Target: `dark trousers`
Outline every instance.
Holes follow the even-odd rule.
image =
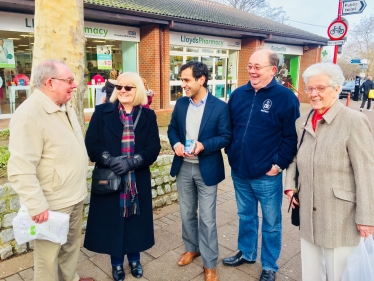
[[[369,94],[364,94],[363,97],[362,102],[360,108],[364,108],[366,101],[368,100],[367,109],[370,109],[371,105],[371,99],[368,99],[368,95]]]
[[[112,266],[114,266],[123,265],[124,261],[124,257],[118,258],[119,257],[110,256],[111,258],[111,262]],[[130,253],[126,255],[128,256],[127,257],[129,262],[135,262],[140,261],[140,253]]]

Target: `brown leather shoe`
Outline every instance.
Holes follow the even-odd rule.
[[[216,271],[216,268],[209,269],[204,267],[205,275],[205,280],[208,281],[219,281],[218,275]]]
[[[178,262],[178,265],[183,266],[191,263],[195,257],[196,257],[200,256],[200,252],[185,252],[180,258]]]
[[[79,281],[94,281],[94,279],[90,277],[85,277],[87,278],[80,278]]]

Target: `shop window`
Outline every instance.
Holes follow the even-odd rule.
[[[216,52],[216,54],[227,54],[228,51],[226,50],[217,49]]]
[[[216,85],[215,86],[215,96],[218,98],[224,98],[225,86],[224,84],[218,84]]]
[[[199,61],[199,57],[193,56],[187,56],[186,61],[186,63],[190,61]]]
[[[174,85],[176,86],[171,86],[170,89],[171,97],[171,101],[175,101],[179,98],[183,96],[183,90],[180,85]]]
[[[174,51],[183,52],[183,47],[181,46],[170,46],[170,51]]]
[[[179,73],[180,69],[183,64],[183,56],[170,56],[170,80],[179,80]]]
[[[213,58],[209,57],[203,57],[202,56],[201,61],[206,64],[208,68],[209,80],[212,80],[213,78]]]
[[[197,48],[193,48],[187,47],[186,49],[186,53],[187,52],[199,53],[199,49]]]
[[[206,53],[213,54],[214,53],[214,49],[202,49],[202,51],[201,49],[202,53]]]

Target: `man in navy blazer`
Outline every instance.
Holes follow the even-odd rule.
[[[221,149],[229,145],[232,137],[230,116],[227,104],[215,97],[207,91],[208,75],[208,69],[205,64],[195,61],[190,61],[181,67],[182,87],[187,95],[177,100],[168,129],[168,136],[175,153],[170,173],[172,177],[177,175],[177,183],[182,223],[182,236],[186,250],[177,263],[182,266],[191,263],[196,256],[202,255],[206,281],[217,281],[216,265],[218,256],[218,244],[216,224],[216,208],[217,186],[225,177],[224,166]],[[185,149],[186,141],[193,144],[191,150]],[[199,219],[196,213],[199,205]]]

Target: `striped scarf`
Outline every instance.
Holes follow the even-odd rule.
[[[120,194],[120,200],[121,216],[128,217],[136,214],[140,214],[139,209],[138,190],[137,192],[135,173],[134,171],[130,171],[122,176],[122,183],[124,186]],[[135,144],[135,137],[133,127],[133,120],[132,116],[134,108],[130,114],[126,114],[125,110],[122,104],[120,102],[118,107],[120,120],[123,125],[123,131],[121,143],[121,155],[129,157],[129,158],[134,156]]]

